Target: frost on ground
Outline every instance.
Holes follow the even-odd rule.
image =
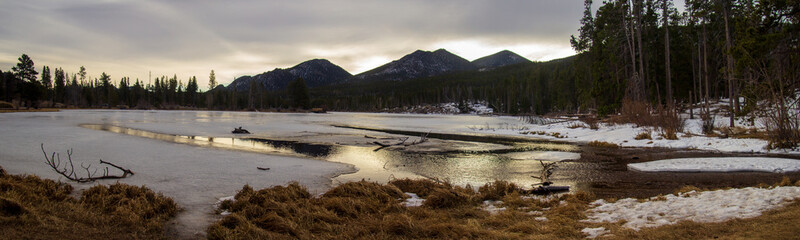
[[[585,228],[580,231],[588,236],[585,238],[593,239],[598,237],[609,232],[608,230],[607,230],[603,227],[600,227],[596,228]]]
[[[689,158],[671,159],[647,162],[628,164],[629,169],[648,172],[730,172],[747,171],[770,172],[778,173],[800,171],[800,160],[780,158],[742,157],[726,157],[722,158]]]
[[[628,198],[611,203],[601,199],[589,204],[595,207],[587,211],[587,219],[581,221],[593,223],[625,221],[624,227],[636,230],[643,228],[655,227],[676,223],[680,221],[691,221],[703,223],[714,222],[721,222],[736,218],[750,218],[760,216],[762,212],[783,207],[795,200],[800,199],[800,187],[789,187],[759,188],[748,188],[697,192],[693,191],[677,195],[667,195],[661,198],[655,197],[643,202],[636,199]]]

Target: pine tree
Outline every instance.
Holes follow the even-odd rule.
[[[38,85],[37,76],[38,72],[34,68],[34,64],[33,60],[31,60],[29,56],[25,54],[21,54],[23,55],[18,59],[19,61],[16,66],[11,69],[14,71],[16,77],[21,80],[26,81],[33,83],[37,83]]]
[[[292,100],[294,107],[305,109],[310,109],[310,101],[309,92],[306,84],[303,78],[298,78],[295,80],[288,83],[287,89]]]
[[[215,75],[214,70],[211,70],[210,74],[209,75],[209,80],[208,84],[209,88],[209,91],[214,89],[217,85],[217,83]]]
[[[41,75],[41,79],[43,90],[43,95],[42,97],[46,100],[50,100],[52,105],[52,100],[53,95],[51,91],[52,87],[52,77],[49,66],[43,66]]]
[[[59,102],[63,103],[64,102],[65,90],[65,85],[66,77],[63,69],[58,67],[55,71],[54,92],[54,102]]]

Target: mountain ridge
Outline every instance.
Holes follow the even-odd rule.
[[[266,90],[282,90],[286,88],[289,82],[298,78],[303,78],[309,88],[339,84],[347,82],[374,81],[386,80],[391,81],[401,81],[419,78],[430,77],[456,72],[484,70],[522,63],[530,63],[531,61],[509,50],[504,50],[475,60],[471,62],[444,49],[438,49],[434,51],[417,50],[398,59],[364,72],[354,75],[325,59],[314,59],[303,62],[287,69],[278,68],[252,76],[240,76],[226,87],[238,91],[248,91],[251,81],[258,83]]]
[[[341,83],[352,77],[349,72],[325,59],[313,59],[301,63],[287,69],[276,68],[276,69],[252,76],[243,76],[236,79],[226,87],[229,89],[234,89],[237,91],[247,91],[250,86],[250,82],[253,81],[259,84],[266,90],[282,90],[286,88],[289,82],[302,77],[308,87],[318,87]]]

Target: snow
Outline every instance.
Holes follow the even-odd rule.
[[[545,217],[535,217],[534,220],[536,221],[545,222],[549,220]]]
[[[723,158],[687,158],[671,159],[647,162],[628,164],[629,169],[648,172],[733,172],[746,171],[769,172],[779,173],[800,171],[800,160],[781,158],[747,157],[725,157]]]
[[[501,212],[506,210],[506,208],[504,207],[497,207],[497,205],[500,205],[504,203],[501,201],[499,201],[485,200],[482,204],[481,209],[487,212],[491,215],[495,215]]]
[[[613,143],[623,147],[656,147],[686,149],[694,149],[725,152],[758,153],[781,153],[800,154],[800,149],[788,149],[767,150],[768,141],[760,139],[748,139],[707,137],[702,132],[702,121],[699,117],[699,109],[695,109],[695,119],[689,119],[688,112],[680,114],[685,121],[683,132],[677,134],[678,140],[663,139],[659,135],[659,131],[650,127],[639,127],[633,124],[611,124],[599,123],[599,128],[595,130],[588,128],[585,123],[575,118],[542,118],[540,123],[534,124],[525,123],[513,117],[495,117],[505,120],[505,123],[477,125],[468,125],[467,129],[472,132],[537,138],[576,143],[587,143],[595,141]],[[723,99],[712,105],[712,113],[717,112],[714,116],[714,127],[726,127],[729,123],[729,118],[721,114],[726,111],[717,111],[727,107],[727,100]],[[735,125],[740,127],[757,129],[763,132],[766,128],[764,118],[756,118],[751,121],[745,118],[735,118]],[[647,139],[635,140],[636,136],[643,132],[651,132],[652,140]],[[510,123],[515,119],[516,123]],[[557,133],[558,137],[553,135]]]
[[[759,188],[748,188],[685,193],[676,196],[671,194],[663,197],[654,197],[644,202],[631,198],[622,199],[612,203],[607,202],[601,199],[589,204],[595,206],[587,211],[587,219],[581,221],[593,223],[626,221],[623,226],[634,230],[671,224],[681,221],[691,221],[703,223],[716,222],[721,222],[737,218],[750,218],[760,216],[762,212],[783,207],[795,200],[800,199],[800,187],[791,186],[789,187]]]
[[[425,199],[420,198],[417,194],[413,193],[406,192],[405,194],[409,196],[409,198],[405,199],[403,203],[402,204],[406,207],[417,207],[422,206],[423,203]]]
[[[593,239],[603,235],[609,232],[608,230],[607,230],[603,227],[599,227],[595,228],[585,228],[580,231],[588,236],[585,238]]]

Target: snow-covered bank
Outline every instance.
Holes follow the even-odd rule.
[[[736,218],[750,218],[760,216],[762,212],[783,207],[800,198],[800,187],[791,186],[787,187],[761,188],[747,188],[699,192],[691,191],[677,196],[672,194],[661,197],[654,197],[644,202],[631,198],[622,199],[612,203],[607,202],[601,199],[591,203],[594,207],[588,211],[585,222],[596,223],[626,221],[622,226],[636,230],[643,228],[654,227],[676,223],[680,221],[691,221],[704,223],[711,222],[721,222]]]
[[[736,172],[747,171],[770,172],[778,173],[800,171],[800,160],[780,158],[739,157],[727,157],[723,158],[689,158],[671,159],[647,162],[628,164],[629,168],[637,171],[654,172]]]

